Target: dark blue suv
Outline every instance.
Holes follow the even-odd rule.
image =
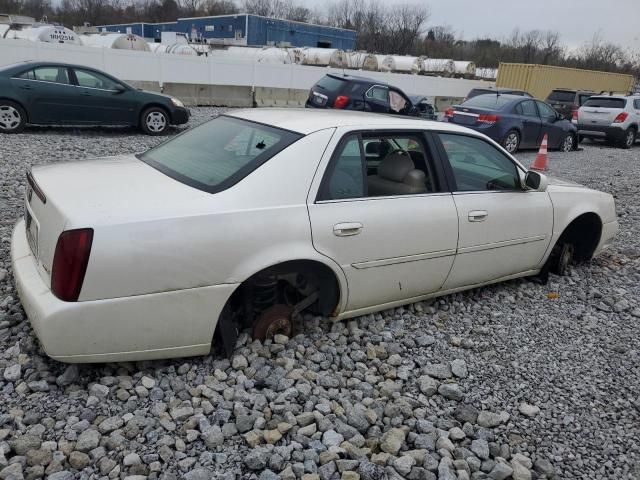
[[[422,117],[421,110],[413,105],[408,95],[391,85],[365,77],[346,75],[327,74],[322,78],[311,88],[306,104],[307,108],[328,108],[354,110]]]

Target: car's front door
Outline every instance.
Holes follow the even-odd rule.
[[[335,261],[344,270],[348,283],[347,311],[362,311],[369,307],[410,299],[441,289],[453,263],[458,234],[457,214],[452,195],[440,188],[440,179],[424,134],[420,132],[343,132],[337,133],[324,156],[319,173],[314,180],[308,201],[313,243],[316,250]],[[390,145],[390,148],[370,149],[366,158],[364,144],[373,142]],[[379,151],[384,158],[374,158],[374,150]]]
[[[548,134],[548,146],[554,148],[560,145],[564,138],[565,132],[559,122],[558,112],[544,102],[536,101],[542,122],[542,126],[539,138],[539,143],[541,143],[545,134]]]
[[[13,86],[18,89],[22,97],[26,100],[25,104],[27,109],[30,123],[55,124],[61,124],[68,123],[70,119],[70,107],[74,93],[74,89],[70,81],[68,68],[63,66],[43,66],[26,71],[12,79]]]
[[[523,128],[521,143],[521,147],[525,148],[536,147],[541,128],[541,120],[535,102],[532,100],[525,100],[516,106],[516,113],[520,115],[522,120]]]
[[[547,192],[526,191],[521,186],[522,169],[509,157],[487,140],[474,136],[457,133],[439,133],[440,151],[445,160],[445,167],[449,169],[454,199],[459,217],[459,237],[456,259],[443,289],[450,289],[478,284],[533,270],[539,266],[550,242],[553,224],[553,208]]]
[[[365,110],[380,113],[388,113],[390,110],[389,95],[389,91],[388,87],[379,85],[374,85],[367,90],[364,95]]]
[[[73,68],[77,93],[77,106],[74,110],[77,116],[76,120],[80,123],[93,124],[126,124],[135,123],[134,114],[135,103],[131,98],[128,89],[106,76],[94,71],[78,68]]]

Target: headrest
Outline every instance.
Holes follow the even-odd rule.
[[[378,171],[378,175],[382,178],[397,182],[402,182],[407,174],[411,171],[415,169],[415,165],[409,156],[405,153],[396,152],[387,156],[380,164]]]

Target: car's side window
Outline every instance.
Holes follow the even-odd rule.
[[[460,192],[479,191],[521,190],[518,169],[514,162],[494,146],[482,139],[476,137],[458,134],[439,133],[439,136],[447,155],[456,184],[455,190]]]
[[[81,87],[102,89],[105,90],[115,90],[119,87],[117,83],[105,76],[98,73],[80,69],[74,69],[74,70],[78,84]]]
[[[40,67],[34,69],[34,76],[36,80],[62,84],[70,84],[67,67]]]
[[[354,198],[407,195],[438,192],[438,182],[434,171],[432,157],[425,145],[423,136],[419,133],[386,133],[382,132],[370,133],[365,132],[358,136],[352,135],[343,140],[338,148],[326,173],[319,200],[336,200]]]
[[[530,100],[526,100],[528,101],[524,101],[517,105],[516,110],[519,114],[530,117],[538,117],[538,112],[534,101]]]
[[[334,200],[358,198],[365,196],[365,190],[363,164],[360,140],[358,135],[351,135],[343,140],[335,153],[324,180],[320,197],[321,200]]]
[[[389,92],[386,87],[376,86],[372,86],[366,93],[366,97],[373,99],[383,102],[388,103],[389,101]]]
[[[33,69],[24,72],[17,77],[18,78],[22,79],[35,80],[35,74]]]
[[[543,102],[537,101],[537,105],[540,112],[540,115],[543,119],[544,120],[548,122],[552,122],[556,117],[557,116],[556,111]]]

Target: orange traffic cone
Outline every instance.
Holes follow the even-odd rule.
[[[547,169],[548,157],[547,153],[548,147],[548,136],[549,135],[545,134],[542,141],[539,151],[531,167],[532,170],[546,171]]]

